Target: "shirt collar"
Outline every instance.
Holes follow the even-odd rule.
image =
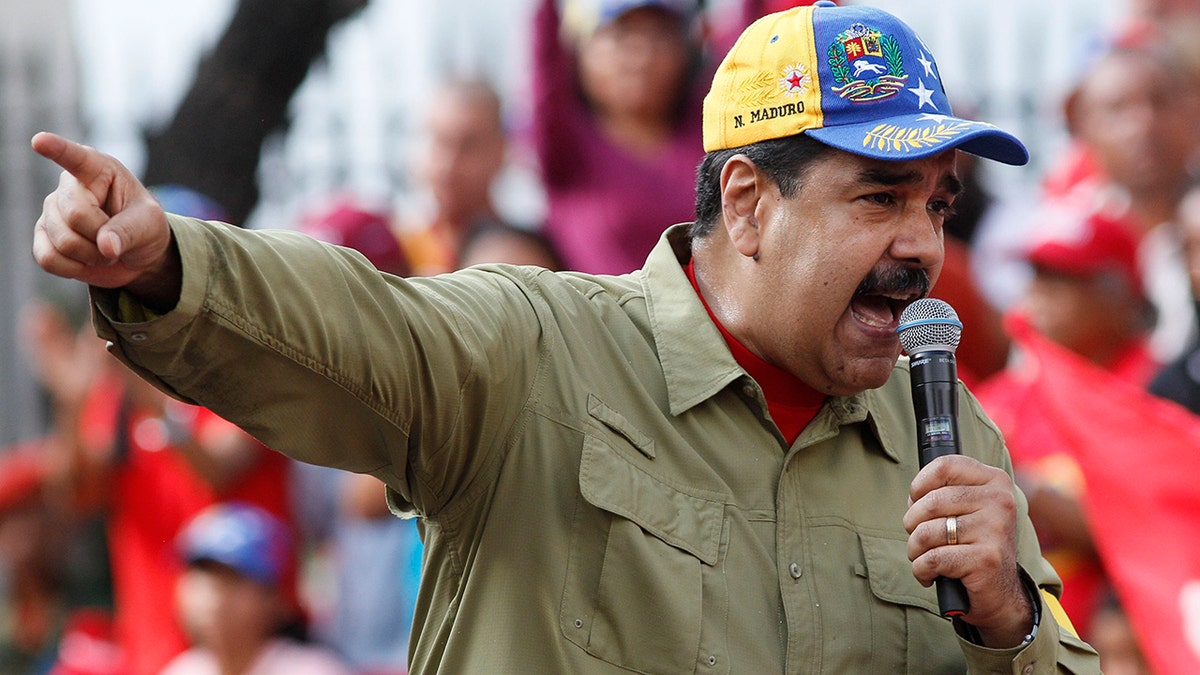
[[[718,327],[714,324],[687,276],[684,267],[691,258],[691,242],[687,224],[678,224],[667,229],[649,255],[642,271],[643,294],[646,299],[648,315],[667,386],[671,414],[679,415],[716,394],[746,373],[733,356]],[[881,396],[881,390],[872,390],[845,397],[830,397],[827,405],[834,416],[827,421],[835,426],[866,421],[880,442],[884,453],[894,461],[899,461],[895,446],[898,439],[889,427],[902,423],[895,408],[883,402],[897,398]],[[884,389],[896,387],[899,379],[894,374]]]
[[[716,394],[745,373],[730,352],[718,329],[712,322],[687,277],[683,267],[692,257],[687,223],[673,226],[666,231],[650,254],[643,269],[643,290],[647,305],[649,318],[665,376],[671,413],[678,415]]]

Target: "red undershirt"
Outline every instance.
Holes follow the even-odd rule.
[[[710,317],[721,333],[737,363],[760,385],[767,403],[769,414],[788,443],[793,443],[806,426],[815,417],[827,397],[791,374],[761,359],[740,343],[730,334],[712,312],[700,291],[694,273],[693,264],[690,260],[685,269],[688,278]]]

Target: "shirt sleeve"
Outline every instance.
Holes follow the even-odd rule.
[[[360,254],[287,231],[248,231],[222,224],[168,216],[183,262],[182,293],[175,310],[159,316],[142,312],[127,294],[92,288],[95,327],[117,357],[168,394],[204,406],[242,427],[269,447],[306,462],[376,475],[420,513],[431,515],[457,494],[487,486],[484,477],[531,388],[538,357],[539,316],[518,273],[472,270],[436,278],[402,279],[376,271]]]

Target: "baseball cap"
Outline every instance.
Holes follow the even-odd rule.
[[[241,575],[268,586],[275,586],[280,580],[290,554],[291,538],[285,525],[277,518],[261,508],[245,502],[230,501],[212,505],[193,518],[178,536],[178,547],[186,564],[191,565],[203,562],[215,562],[233,570]]]
[[[1037,266],[1075,276],[1084,277],[1107,271],[1117,272],[1138,294],[1143,294],[1143,284],[1138,259],[1138,243],[1131,220],[1126,214],[1101,211],[1071,214],[1058,210],[1058,216],[1063,220],[1046,226],[1042,232],[1025,250],[1025,259]]]
[[[664,0],[598,0],[599,17],[599,25],[604,25],[635,9],[648,7],[661,9],[675,14],[681,17],[686,16],[688,10],[680,1]]]
[[[761,17],[744,31],[720,65],[704,102],[703,138],[705,151],[721,150],[803,133],[825,144],[856,155],[886,160],[911,160],[930,156],[952,148],[1011,165],[1024,165],[1030,156],[1018,138],[987,123],[955,117],[943,88],[941,74],[930,50],[906,24],[883,10],[861,6],[836,6],[824,0],[811,6],[802,6]]]

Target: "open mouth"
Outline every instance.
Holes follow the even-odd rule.
[[[876,268],[860,283],[851,300],[850,309],[853,316],[860,324],[868,328],[884,332],[894,331],[898,325],[899,316],[912,302],[928,294],[931,284],[928,273],[924,269],[894,266],[886,268]]]
[[[850,306],[852,314],[857,321],[869,327],[890,330],[894,330],[898,325],[898,318],[905,308],[920,296],[915,293],[889,295],[877,294],[856,294],[852,300]]]

